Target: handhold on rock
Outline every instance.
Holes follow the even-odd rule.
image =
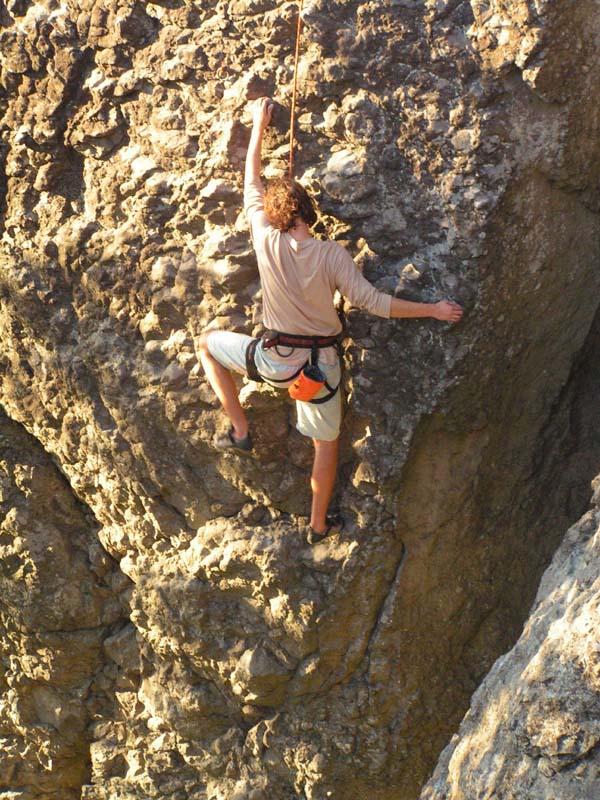
[[[231,676],[233,691],[237,694],[243,694],[246,702],[252,705],[276,705],[282,703],[284,688],[290,677],[289,673],[277,659],[263,647],[259,645],[245,651],[241,657],[235,670]]]

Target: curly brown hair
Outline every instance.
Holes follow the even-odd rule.
[[[317,220],[317,216],[312,199],[303,187],[296,181],[289,179],[279,179],[270,182],[267,186],[264,197],[264,211],[271,224],[280,231],[286,232],[295,226],[297,218],[300,217],[309,227],[315,224]]]

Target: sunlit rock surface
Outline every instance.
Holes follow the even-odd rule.
[[[598,641],[600,586],[600,514],[596,504],[568,533],[543,578],[534,607],[522,635],[513,650],[499,659],[474,696],[471,707],[457,734],[443,753],[433,777],[421,795],[422,800],[481,800],[492,797],[544,799],[552,797],[587,800],[600,796],[600,777],[598,769],[598,745],[600,741],[600,695]]]
[[[65,767],[21,749],[62,747],[59,713],[46,698],[8,728],[18,755],[0,778],[2,789],[24,800],[80,793],[85,799],[148,798],[234,800],[415,799],[488,669],[517,639],[542,574],[566,529],[587,507],[589,479],[600,469],[593,366],[597,361],[599,119],[598,8],[592,0],[549,2],[313,2],[306,5],[299,71],[297,175],[318,197],[322,215],[317,232],[346,243],[365,275],[382,290],[429,302],[450,296],[465,306],[465,319],[455,330],[434,321],[385,321],[346,307],[346,413],[337,501],[348,520],[343,534],[310,550],[299,532],[308,510],[311,446],[293,428],[293,408],[271,390],[248,383],[243,390],[257,448],[253,460],[218,454],[211,439],[226,424],[198,364],[194,342],[208,322],[249,333],[261,331],[258,274],[242,210],[241,178],[250,125],[249,101],[267,92],[279,103],[265,142],[265,176],[285,174],[297,4],[292,2],[9,1],[0,10],[0,403],[31,444],[62,472],[60,491],[86,516],[85,545],[108,562],[120,616],[91,611],[80,597],[86,566],[49,567],[66,587],[57,597],[43,582],[19,613],[29,614],[9,640],[24,653],[43,632],[49,605],[97,637],[80,660],[88,665],[70,689],[85,706],[98,670],[109,663],[104,702],[77,717],[81,733]],[[10,569],[0,606],[7,639],[24,578]],[[71,679],[59,643],[46,646],[57,667],[45,672],[44,686]],[[27,671],[5,652],[19,677],[10,707],[28,698]],[[44,531],[30,562],[43,574],[52,535]],[[75,548],[72,525],[49,520],[53,535]],[[19,501],[36,513],[41,488],[35,487]]]
[[[126,629],[129,582],[97,541],[97,527],[41,446],[20,427],[0,414],[0,624],[3,630],[0,645],[0,773],[3,790],[19,788],[17,792],[4,797],[63,797],[68,800],[80,797],[81,785],[89,773],[89,751],[95,719],[112,712],[118,666],[110,655],[110,643]]]

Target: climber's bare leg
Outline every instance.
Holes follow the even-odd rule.
[[[208,349],[207,342],[208,332],[203,332],[200,337],[198,343],[200,360],[202,364],[207,378],[216,394],[232,424],[234,437],[239,440],[247,436],[248,432],[248,423],[239,401],[237,388],[231,373],[212,356]]]
[[[336,477],[338,454],[338,439],[331,441],[313,439],[315,451],[311,480],[312,496],[311,526],[316,533],[323,533],[326,529],[326,516],[330,500],[332,495]]]

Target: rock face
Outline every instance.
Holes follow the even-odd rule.
[[[0,566],[0,624],[2,628],[0,690],[0,776],[2,791],[12,788],[20,790],[4,797],[48,797],[80,798],[82,782],[86,781],[94,720],[111,712],[118,667],[109,656],[111,640],[122,635],[129,603],[126,596],[120,603],[119,594],[128,592],[128,581],[97,541],[97,527],[87,511],[74,498],[69,486],[36,441],[2,414],[0,418]]]
[[[543,578],[534,607],[521,637],[512,651],[500,658],[473,697],[472,705],[457,734],[443,753],[434,775],[421,795],[422,800],[446,800],[496,798],[579,798],[589,800],[600,796],[600,779],[597,756],[600,739],[600,694],[598,649],[599,601],[600,515],[597,488],[595,507],[571,528]]]
[[[0,187],[0,401],[9,417],[7,442],[21,442],[58,470],[51,490],[72,510],[62,523],[47,512],[45,481],[20,490],[20,462],[7,460],[8,578],[0,609],[17,687],[6,688],[7,736],[24,767],[1,776],[2,788],[21,800],[79,793],[85,799],[148,798],[228,800],[358,798],[413,800],[491,664],[515,642],[542,573],[566,528],[586,508],[588,480],[600,469],[590,367],[598,358],[600,83],[595,41],[600,33],[597,4],[591,0],[312,2],[306,5],[300,64],[297,173],[321,203],[320,233],[345,242],[368,278],[381,289],[424,301],[450,296],[466,307],[465,321],[453,331],[436,322],[378,320],[348,307],[344,394],[348,402],[337,500],[348,518],[344,534],[309,550],[297,523],[308,510],[311,446],[291,428],[291,407],[271,390],[248,383],[243,389],[258,451],[253,461],[216,453],[210,442],[224,420],[198,365],[194,343],[208,322],[250,333],[260,331],[260,293],[255,263],[241,207],[241,182],[252,99],[268,92],[279,102],[266,142],[265,175],[285,172],[297,3],[104,0],[11,2],[0,8]],[[42,549],[17,550],[11,509],[21,506],[40,520]],[[87,632],[77,669],[61,660],[74,646],[45,636],[70,625]],[[34,649],[40,636],[47,654],[40,688],[20,655]],[[25,557],[40,586],[23,603]],[[60,571],[45,550],[74,552]],[[78,747],[67,747],[66,723],[73,715]]]

